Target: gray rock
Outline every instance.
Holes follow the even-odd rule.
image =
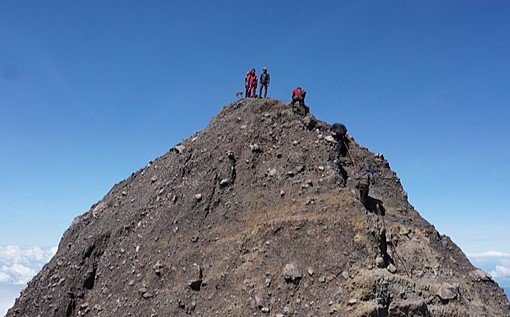
[[[202,198],[202,194],[198,194],[194,195],[195,200],[200,201]]]
[[[437,294],[442,300],[452,300],[457,298],[460,294],[460,288],[459,284],[455,283],[451,283],[443,282],[439,287]]]
[[[336,143],[336,141],[333,136],[329,135],[324,138],[324,139],[329,142]]]
[[[492,281],[492,278],[490,274],[484,270],[480,269],[477,269],[472,271],[469,273],[469,277],[474,281],[477,282],[486,281],[484,282]]]
[[[298,284],[301,278],[302,278],[302,274],[295,264],[289,263],[284,266],[282,275],[286,282],[291,283]]]
[[[156,261],[158,262],[153,266],[154,273],[159,276],[161,275],[161,270],[163,266],[160,261]]]
[[[203,285],[203,271],[201,267],[195,263],[191,269],[192,279],[189,280],[188,284],[191,289],[195,291],[199,291],[200,290],[202,285]]]
[[[185,146],[183,145],[178,145],[174,147],[175,151],[179,154],[183,153],[185,149]]]
[[[392,264],[389,264],[387,268],[388,271],[393,274],[397,272],[397,268]]]
[[[375,261],[376,262],[376,266],[380,268],[383,268],[385,263],[384,264],[384,259],[382,257],[378,256]]]
[[[262,151],[258,144],[250,144],[249,146],[251,151],[255,153],[257,153],[262,152]]]

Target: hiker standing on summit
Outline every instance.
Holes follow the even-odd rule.
[[[252,70],[248,70],[246,74],[244,79],[245,89],[245,98],[248,98],[249,96],[249,79],[251,71]]]
[[[270,82],[270,76],[268,72],[266,67],[263,67],[262,69],[262,73],[260,76],[260,86],[259,97],[262,98],[266,98],[267,96],[267,89]],[[264,94],[262,97],[262,92],[264,89]]]
[[[244,81],[247,83],[248,87],[248,96],[246,96],[250,98],[254,98],[256,97],[257,81],[258,81],[257,76],[255,72],[255,69],[251,69],[248,75],[247,74],[247,79]]]

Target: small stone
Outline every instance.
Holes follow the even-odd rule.
[[[185,149],[185,146],[183,145],[178,145],[174,147],[175,151],[179,154],[183,153]]]
[[[346,279],[350,278],[349,277],[349,273],[346,271],[344,271],[340,274]]]
[[[449,283],[445,282],[440,285],[437,295],[442,299],[445,300],[452,300],[456,298],[460,295],[460,288],[459,284],[455,283]]]
[[[196,291],[200,291],[200,289],[203,284],[203,273],[202,269],[199,265],[195,264],[194,263],[192,275],[193,273],[194,275],[194,277],[188,283],[188,284],[192,290]]]
[[[128,193],[126,191],[122,191],[121,194],[123,196],[127,196]]]
[[[269,169],[268,173],[269,174],[267,175],[272,177],[276,175],[277,174],[277,170],[274,168],[270,169]]]
[[[286,194],[285,193],[282,189],[280,192],[280,196],[282,197]]]
[[[156,182],[158,178],[156,177],[158,176],[154,176],[151,178],[151,182],[153,183]]]
[[[336,140],[332,137],[334,136],[329,135],[324,138],[324,139],[329,142],[336,143]]]
[[[469,277],[475,282],[486,281],[492,281],[492,279],[491,275],[487,272],[481,269],[477,269],[475,270],[474,270],[469,273]]]
[[[220,184],[220,187],[224,187],[228,185],[229,183],[229,179],[222,179],[219,184]]]
[[[160,261],[156,261],[158,262],[152,267],[156,275],[160,276],[161,274],[161,269],[163,266]]]
[[[319,282],[324,283],[326,280],[327,279],[323,276],[322,275],[319,279]]]
[[[376,266],[380,268],[383,268],[385,263],[384,264],[384,259],[382,257],[378,256],[375,261],[376,262]]]
[[[149,299],[154,297],[154,294],[151,292],[144,292],[142,295],[143,298],[145,299]]]
[[[250,144],[249,146],[251,151],[255,153],[262,152],[262,151],[259,146],[258,144]]]
[[[355,305],[358,301],[357,299],[353,298],[351,298],[348,302],[349,305]]]
[[[268,314],[270,312],[270,308],[268,307],[263,307],[261,308],[261,312],[262,312],[266,314]]]
[[[198,194],[194,195],[195,200],[200,201],[202,198],[202,194]]]
[[[295,264],[289,263],[284,266],[282,275],[286,282],[291,283],[298,284],[301,278],[302,278],[302,274]]]
[[[392,264],[389,264],[387,268],[388,271],[393,274],[397,272],[397,268]]]
[[[324,171],[324,167],[322,166],[320,166],[318,167],[319,171]]]
[[[307,271],[310,276],[313,276],[314,272],[315,271],[311,268],[307,268],[309,269]]]

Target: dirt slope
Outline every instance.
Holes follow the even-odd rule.
[[[341,157],[327,124],[312,117],[295,114],[287,105],[275,100],[242,100],[225,107],[203,131],[197,133],[112,188],[110,192],[86,213],[76,218],[61,240],[57,254],[29,284],[7,316],[279,316],[510,316],[510,306],[502,290],[482,271],[476,270],[457,246],[447,236],[442,236],[412,208],[398,178],[384,158],[371,153],[349,137],[350,155]],[[377,168],[377,182],[371,189],[368,209],[359,202],[353,177],[360,168],[369,166]],[[385,207],[384,218],[377,203]]]

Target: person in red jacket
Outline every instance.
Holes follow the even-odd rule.
[[[248,77],[248,97],[253,98],[257,97],[256,96],[256,92],[257,86],[258,81],[257,76],[255,72],[255,69],[251,69],[250,73]]]
[[[305,105],[305,101],[306,91],[300,87],[297,88],[292,91],[292,100],[290,104],[292,107],[294,112],[298,113],[302,115],[307,115],[309,112],[309,107]],[[298,102],[298,106],[294,105]]]
[[[293,107],[296,102],[300,102],[304,107],[305,103],[305,100],[306,92],[303,88],[299,87],[295,88],[292,93],[292,99],[291,104]]]

